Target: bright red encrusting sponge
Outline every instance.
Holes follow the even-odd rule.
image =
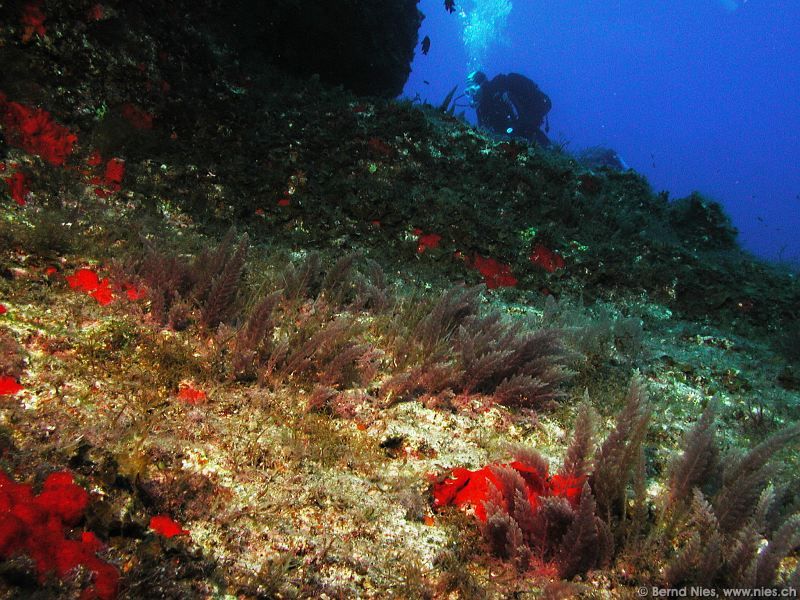
[[[70,287],[81,291],[90,292],[96,289],[100,283],[99,278],[96,272],[90,269],[82,268],[76,271],[73,275],[65,277]]]
[[[177,535],[186,535],[190,533],[188,530],[183,529],[180,525],[167,515],[158,515],[151,517],[149,526],[160,535],[167,538],[171,538]]]
[[[138,287],[131,283],[126,282],[122,284],[122,289],[123,289],[128,300],[133,301],[137,301],[142,299],[146,297],[146,292],[144,288]]]
[[[193,384],[189,383],[181,383],[179,387],[179,391],[177,395],[178,398],[192,405],[197,405],[207,401],[207,395],[205,391],[195,388]]]
[[[8,187],[9,193],[12,198],[18,205],[23,206],[26,204],[26,200],[29,190],[27,177],[22,172],[17,172],[3,179]]]
[[[108,305],[114,298],[113,292],[108,278],[103,278],[101,281],[96,272],[90,269],[82,268],[76,271],[73,275],[66,277],[68,283],[71,288],[80,290],[95,298],[100,305]]]
[[[44,26],[46,16],[41,7],[42,3],[40,0],[26,3],[22,8],[20,19],[21,25],[23,26],[22,41],[26,43],[32,38],[34,34],[43,37],[46,35],[46,29]]]
[[[414,233],[417,237],[418,244],[417,251],[418,255],[424,253],[426,250],[438,248],[442,237],[441,235],[433,233],[424,234],[421,229],[415,229]]]
[[[107,279],[103,279],[103,284],[93,291],[88,294],[95,299],[100,305],[104,306],[110,304],[114,300],[114,296]]]
[[[104,19],[105,15],[105,10],[103,5],[99,3],[95,3],[95,4],[91,6],[86,15],[87,21],[99,21]]]
[[[106,164],[104,176],[104,182],[111,191],[119,191],[121,188],[121,184],[125,174],[125,160],[117,158],[112,158]]]
[[[91,169],[85,169],[80,172],[88,177],[88,181],[93,185],[103,186],[94,189],[94,193],[101,198],[106,198],[122,189],[122,182],[125,176],[126,170],[126,163],[124,159],[120,158],[112,158],[105,162],[105,166],[102,171],[102,177],[98,172],[97,167],[103,164],[104,160],[98,151],[94,150],[87,159],[86,164]]]
[[[46,512],[51,515],[57,516],[63,524],[73,526],[79,521],[88,505],[89,495],[84,489],[75,484],[71,473],[65,471],[52,473],[45,481],[41,492],[36,498],[36,504]]]
[[[99,151],[93,150],[87,159],[87,165],[92,166],[99,166],[103,161],[102,156]]]
[[[478,270],[484,278],[487,288],[492,289],[500,287],[515,287],[518,281],[514,276],[509,265],[503,264],[493,258],[484,258],[477,253],[472,264],[476,270]]]
[[[66,277],[67,282],[71,288],[86,293],[93,298],[100,304],[104,306],[116,300],[115,289],[118,294],[124,293],[128,300],[135,301],[143,299],[146,295],[146,290],[128,282],[115,282],[112,290],[112,284],[108,277],[101,279],[96,271],[86,268],[81,268],[76,270],[74,274]]]
[[[552,476],[549,480],[551,495],[565,497],[573,507],[577,507],[580,502],[582,490],[584,483],[584,478],[568,475],[557,474]]]
[[[434,499],[433,508],[440,508],[445,506],[472,507],[477,518],[486,521],[486,512],[485,503],[488,498],[490,482],[499,489],[502,485],[490,465],[475,471],[462,468],[453,469],[450,477],[434,485],[433,493]],[[495,465],[502,467],[508,467],[517,471],[524,481],[530,506],[535,509],[538,505],[538,498],[544,496],[558,496],[566,498],[574,507],[578,506],[584,480],[580,478],[557,475],[549,477],[546,469],[542,471],[535,467],[519,461],[515,461],[506,465]]]
[[[106,164],[106,169],[103,175],[103,182],[108,190],[108,193],[119,192],[122,188],[122,180],[125,176],[125,161],[120,158],[111,158]]]
[[[38,155],[51,164],[59,166],[64,164],[68,156],[72,153],[77,137],[65,127],[57,123],[47,111],[30,107],[17,102],[8,102],[4,93],[0,92],[0,122],[3,126],[7,140],[11,145],[18,146],[30,153]]]
[[[542,244],[537,244],[532,250],[530,257],[531,262],[551,273],[565,266],[565,260],[559,255]]]
[[[140,107],[132,103],[126,103],[120,108],[122,116],[135,128],[142,130],[149,130],[153,129],[154,123],[154,117],[149,113]]]
[[[30,485],[17,483],[0,470],[0,558],[6,559],[18,554],[27,554],[34,561],[40,580],[44,581],[48,574],[53,572],[62,579],[81,564],[93,575],[92,585],[81,594],[82,599],[112,600],[116,597],[120,573],[114,566],[100,560],[95,554],[103,546],[92,532],[84,532],[79,540],[72,540],[65,537],[65,528],[75,525],[82,517],[89,503],[89,494],[74,482],[70,472],[53,472],[45,481],[41,492],[34,496]]]
[[[4,375],[0,377],[0,396],[5,395],[13,395],[24,389],[17,381],[16,379],[10,376]]]

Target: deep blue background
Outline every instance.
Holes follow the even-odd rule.
[[[514,0],[503,42],[496,44],[483,65],[488,76],[512,70],[531,76],[552,99],[550,139],[567,144],[567,151],[576,152],[588,146],[602,145],[614,148],[632,168],[646,175],[655,191],[668,190],[674,200],[696,190],[722,203],[740,231],[742,245],[762,257],[797,262],[800,258],[800,0],[748,0],[732,11],[733,0]],[[469,67],[462,37],[463,20],[445,11],[442,0],[420,0],[419,8],[427,16],[420,30],[420,41],[427,34],[433,43],[427,57],[418,51],[404,95],[439,104],[453,85],[463,83]],[[474,122],[474,113],[467,109],[467,117]]]

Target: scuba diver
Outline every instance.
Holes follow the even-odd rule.
[[[465,92],[471,99],[470,105],[476,110],[479,125],[499,135],[524,138],[545,147],[550,147],[550,141],[540,128],[545,122],[545,131],[549,131],[549,125],[546,121],[546,116],[552,106],[550,98],[530,79],[517,73],[501,74],[496,76],[490,81],[482,71],[474,71],[468,76],[469,86]]]

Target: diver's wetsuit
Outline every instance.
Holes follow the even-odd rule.
[[[517,73],[496,75],[491,81],[485,81],[481,86],[480,100],[476,107],[478,124],[499,134],[525,138],[538,143],[543,146],[550,146],[550,141],[540,128],[552,106],[550,98],[530,79]]]

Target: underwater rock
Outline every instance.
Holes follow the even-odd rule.
[[[400,94],[408,77],[418,39],[418,32],[423,16],[417,9],[417,0],[400,0],[393,2],[378,0],[358,0],[343,2],[282,0],[266,3],[250,0],[241,0],[232,5],[226,4],[223,15],[232,27],[232,43],[243,45],[253,54],[264,54],[267,59],[288,72],[305,78],[317,74],[324,83],[341,85],[357,94],[392,97]]]
[[[625,171],[630,168],[624,160],[619,155],[616,151],[610,148],[599,146],[593,146],[585,149],[576,155],[577,160],[584,166],[591,169],[607,168],[621,171]]]
[[[728,249],[735,247],[737,231],[732,225],[729,217],[725,213],[719,203],[707,199],[695,192],[688,197],[680,199],[671,204],[669,218],[671,224],[682,239],[701,248]]]

